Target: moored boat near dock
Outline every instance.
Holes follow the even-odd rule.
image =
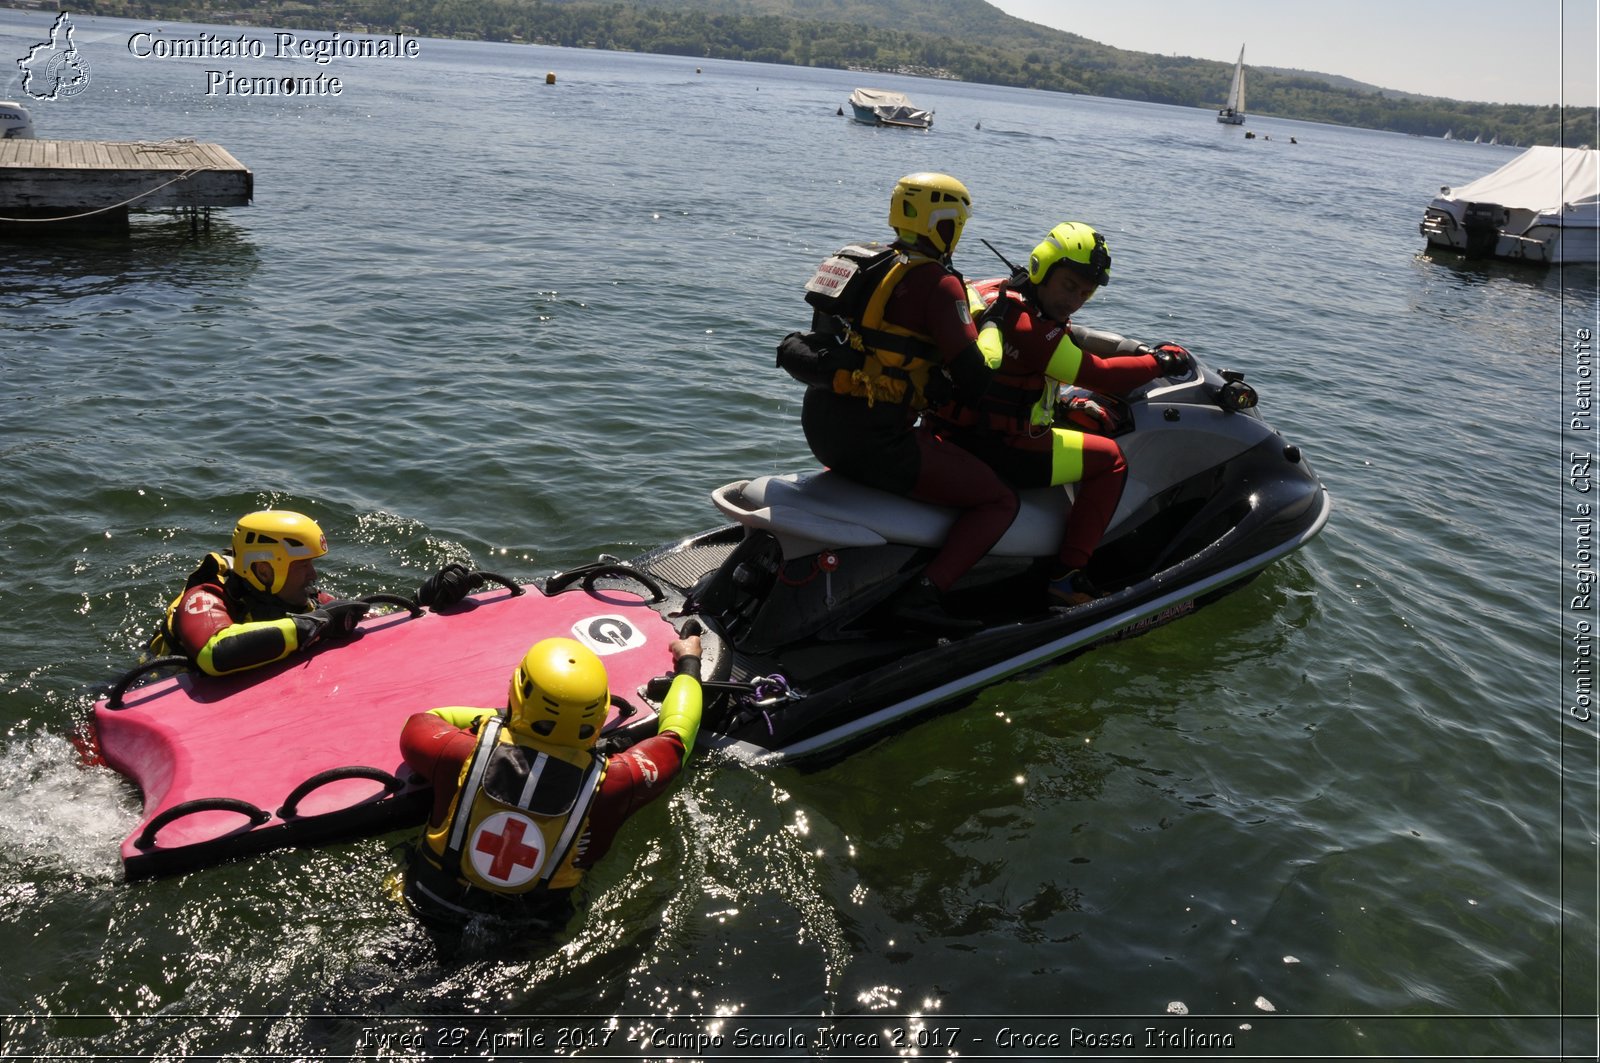
[[[1600,150],[1536,145],[1484,177],[1457,187],[1442,187],[1426,208],[1419,229],[1430,247],[1460,252],[1469,258],[1498,258],[1538,264],[1595,263],[1600,256]]]

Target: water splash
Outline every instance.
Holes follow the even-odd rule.
[[[10,736],[0,748],[0,800],[7,812],[0,820],[0,852],[5,854],[0,875],[5,880],[30,879],[54,873],[113,882],[120,874],[118,851],[122,838],[140,822],[139,797],[109,769],[83,766],[79,750],[67,736],[40,731]]]

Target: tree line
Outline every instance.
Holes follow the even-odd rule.
[[[608,4],[589,0],[343,0],[314,4],[291,0],[228,0],[86,0],[71,7],[86,14],[351,32],[408,32],[421,36],[530,43],[856,70],[907,73],[1000,85],[1205,108],[1219,107],[1231,76],[1231,63],[1120,50],[1068,33],[1026,24],[976,0],[804,0],[805,13],[826,12],[828,21],[797,17],[798,0],[648,0]],[[1473,103],[1334,84],[1313,75],[1249,68],[1248,113],[1438,137],[1443,135],[1526,146],[1538,144],[1577,146],[1596,142],[1596,108]]]

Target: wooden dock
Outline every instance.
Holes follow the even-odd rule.
[[[253,195],[253,173],[219,145],[183,140],[152,142],[119,142],[29,139],[0,139],[0,230],[11,232],[34,230],[52,231],[71,222],[75,228],[126,227],[128,211],[176,209],[197,217],[209,208],[248,205]]]

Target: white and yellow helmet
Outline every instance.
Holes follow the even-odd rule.
[[[327,553],[326,537],[318,524],[304,514],[283,510],[266,510],[251,513],[240,518],[235,527],[232,539],[233,568],[255,588],[269,594],[278,594],[285,586],[290,566],[294,561],[321,557]],[[272,573],[271,585],[264,584],[254,571],[254,564],[264,561],[270,565]]]

